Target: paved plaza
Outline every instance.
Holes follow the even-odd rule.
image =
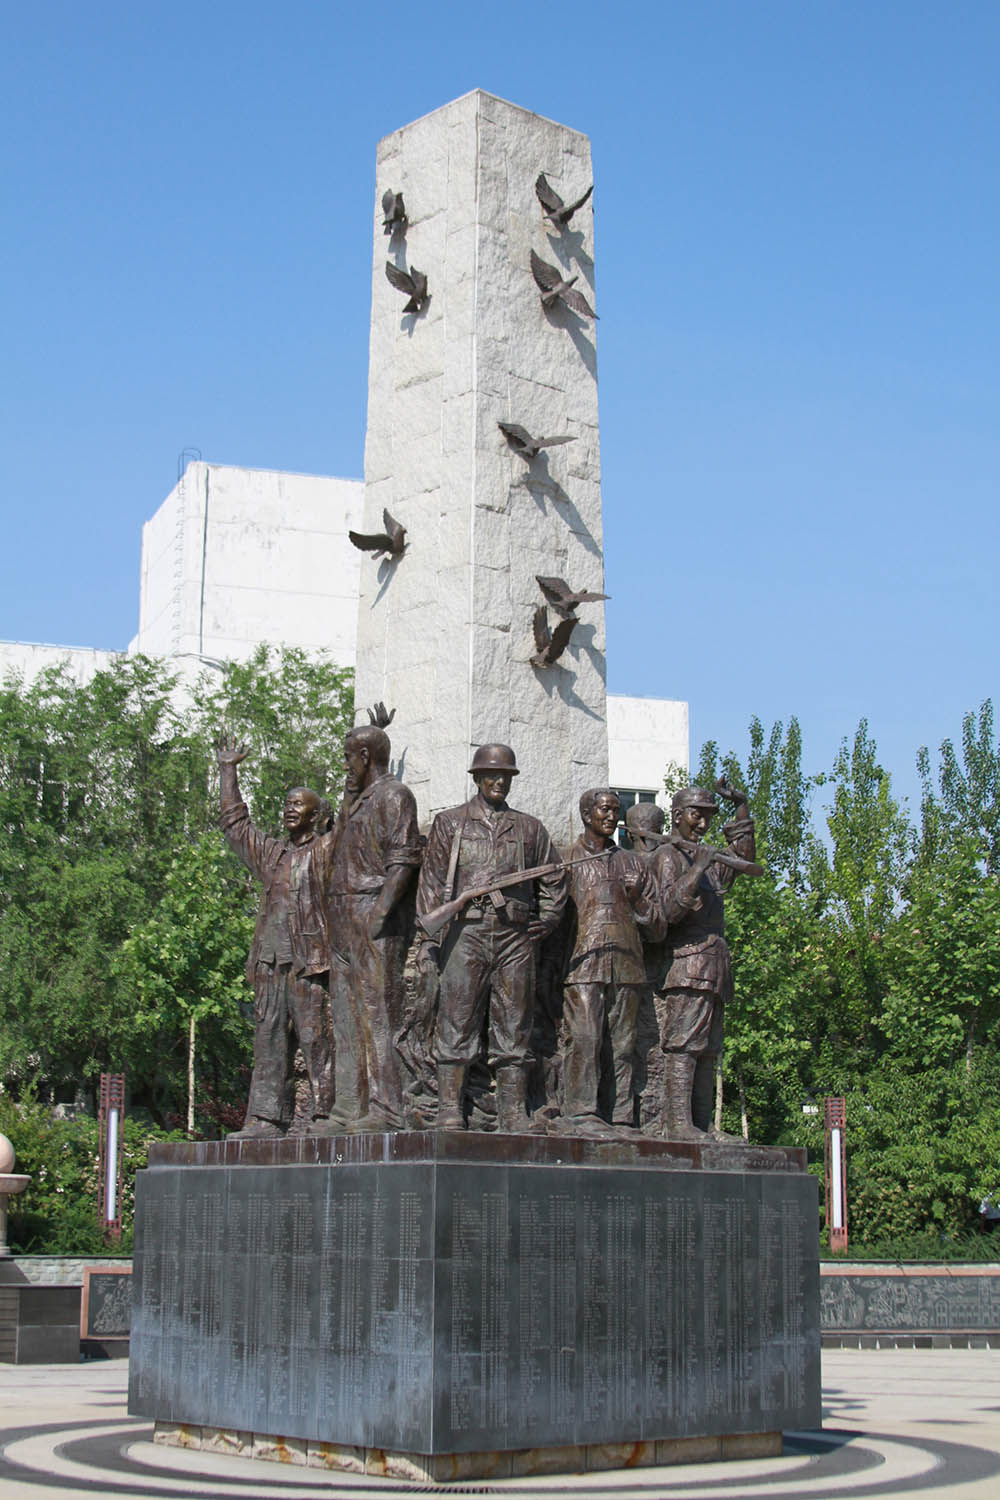
[[[447,1485],[413,1484],[366,1475],[335,1475],[295,1465],[272,1465],[213,1453],[153,1446],[151,1424],[125,1414],[126,1362],[30,1367],[0,1366],[0,1500],[53,1500],[73,1493],[178,1500],[197,1496],[252,1500],[331,1500],[411,1493],[506,1494],[521,1497],[633,1497],[637,1500],[743,1500],[780,1495],[785,1500],[858,1500],[870,1496],[937,1496],[951,1500],[997,1500],[1000,1495],[1000,1350],[824,1351],[824,1431],[788,1435],[782,1458]]]

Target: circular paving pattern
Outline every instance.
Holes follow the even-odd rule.
[[[0,1446],[0,1500],[9,1486],[23,1496],[32,1484],[84,1494],[178,1500],[201,1496],[230,1500],[332,1500],[407,1494],[504,1495],[531,1497],[585,1496],[589,1500],[658,1500],[746,1500],[751,1497],[781,1496],[785,1500],[859,1500],[864,1497],[927,1494],[958,1484],[996,1482],[1000,1493],[1000,1454],[975,1446],[938,1440],[933,1434],[921,1439],[837,1430],[786,1435],[785,1452],[780,1458],[453,1484],[415,1483],[356,1474],[339,1474],[153,1444],[151,1424],[138,1420],[121,1419],[27,1426],[4,1434]]]

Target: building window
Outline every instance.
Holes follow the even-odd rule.
[[[630,808],[638,803],[655,803],[657,793],[651,790],[629,789],[614,787],[612,789],[620,800],[620,817],[617,834],[617,841],[622,848],[631,848],[631,841],[625,831],[625,815]]]

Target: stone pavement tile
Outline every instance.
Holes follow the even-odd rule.
[[[844,1500],[873,1491],[887,1500],[997,1500],[1000,1495],[1000,1352],[989,1349],[846,1349],[824,1351],[824,1431],[787,1436],[784,1455],[662,1467],[468,1481],[446,1486],[450,1494],[509,1493],[521,1500],[552,1500],[576,1493],[584,1500],[646,1500],[668,1494],[671,1500],[779,1500]],[[122,1500],[310,1500],[376,1500],[380,1491],[400,1495],[406,1481],[360,1473],[321,1473],[300,1463],[255,1463],[228,1450],[153,1447],[150,1424],[126,1418],[126,1363],[117,1361],[68,1366],[0,1367],[0,1500],[64,1500],[82,1493],[109,1493]]]

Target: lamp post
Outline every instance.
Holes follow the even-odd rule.
[[[827,1096],[824,1100],[824,1114],[826,1134],[825,1153],[826,1177],[826,1216],[831,1251],[846,1250],[848,1242],[847,1213],[845,1136],[846,1132],[846,1102],[843,1096]]]
[[[125,1074],[102,1073],[100,1077],[99,1116],[100,1176],[100,1217],[106,1234],[113,1239],[121,1239],[121,1131],[124,1114],[125,1092]]]

